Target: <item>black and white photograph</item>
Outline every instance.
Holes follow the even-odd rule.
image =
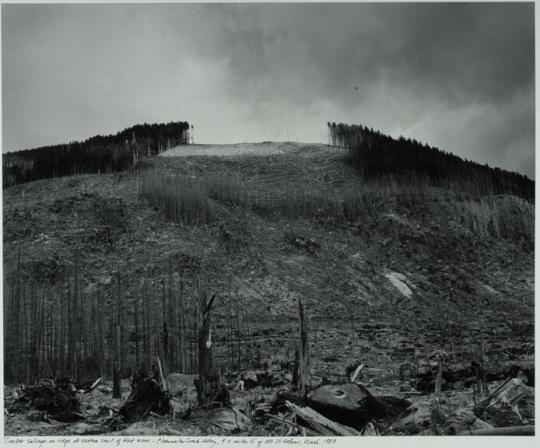
[[[452,436],[535,436],[535,2],[333,3],[25,3],[1,0],[2,271],[4,440],[16,437],[71,436],[269,438],[293,441],[323,438],[330,444],[348,437],[432,436],[433,444]]]

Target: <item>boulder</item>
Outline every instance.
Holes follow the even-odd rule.
[[[357,429],[361,429],[371,420],[383,418],[387,415],[385,406],[374,397],[371,394],[364,386],[354,383],[345,383],[341,384],[328,384],[317,387],[308,393],[307,398],[308,405],[316,411],[329,419]]]

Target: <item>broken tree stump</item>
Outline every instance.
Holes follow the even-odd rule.
[[[122,407],[119,412],[126,423],[134,422],[146,418],[152,412],[159,415],[164,415],[168,414],[172,411],[169,394],[163,389],[157,380],[141,372],[133,376],[131,387],[132,389],[127,401]]]
[[[198,337],[198,352],[199,356],[198,377],[194,382],[197,392],[197,398],[199,406],[210,406],[217,402],[226,405],[230,405],[230,399],[228,391],[220,373],[214,370],[213,365],[212,345],[211,336],[211,319],[210,315],[216,294],[214,294],[207,303],[204,294],[201,298],[202,324]]]

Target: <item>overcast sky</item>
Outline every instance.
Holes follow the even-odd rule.
[[[290,139],[307,142],[326,142],[326,121],[364,124],[394,136],[405,135],[471,159],[534,176],[534,12],[532,4],[377,4],[157,5],[3,5],[2,10],[2,86],[3,152],[87,138],[95,134],[114,133],[133,124],[186,120],[195,125],[195,143],[212,143]]]

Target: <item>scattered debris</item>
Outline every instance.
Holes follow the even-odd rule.
[[[288,232],[285,236],[286,240],[292,244],[297,247],[302,248],[312,255],[315,255],[320,248],[321,248],[320,244],[313,239],[299,235],[294,233]]]
[[[237,383],[233,390],[243,392],[245,387],[245,383],[244,380],[240,379]]]
[[[249,390],[258,387],[277,387],[289,383],[284,372],[275,372],[267,370],[248,370],[248,371],[241,373],[237,382],[237,386],[242,390],[244,389]],[[238,385],[242,383],[242,387]]]
[[[503,382],[484,400],[474,409],[475,415],[483,419],[497,427],[506,426],[510,423],[514,425],[519,425],[528,424],[530,419],[534,419],[534,388],[526,386],[522,378],[509,378]]]
[[[7,411],[19,413],[32,409],[46,412],[48,418],[63,422],[72,422],[85,418],[80,412],[80,402],[75,395],[76,389],[72,382],[67,378],[61,378],[54,381],[50,380],[44,381],[40,381],[37,385],[25,387],[11,406]]]

